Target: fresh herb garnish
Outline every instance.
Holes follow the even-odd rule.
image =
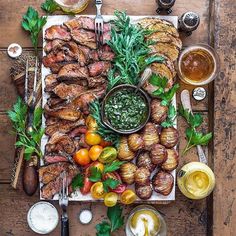
[[[43,17],[39,17],[39,15],[37,11],[34,8],[30,7],[29,7],[25,15],[23,15],[22,26],[25,30],[30,32],[30,36],[33,47],[34,45],[35,52],[37,55],[37,51],[39,34],[43,27],[46,23],[47,21],[47,17],[41,16]]]
[[[108,178],[101,183],[103,183],[103,187],[105,192],[109,192],[109,188],[111,189],[115,189],[120,183],[120,181],[112,178]]]
[[[53,0],[45,0],[45,2],[41,4],[41,9],[48,13],[50,13],[50,14],[56,11],[61,9],[59,5]]]
[[[117,205],[113,207],[109,207],[107,211],[107,216],[109,220],[109,223],[108,221],[104,221],[101,223],[96,225],[96,229],[97,231],[96,236],[111,236],[111,233],[120,228],[124,225],[124,216],[122,216],[122,207],[118,205]]]
[[[161,99],[162,100],[161,105],[166,106],[168,106],[172,99],[174,95],[180,87],[179,84],[175,84],[172,88],[167,91],[166,90],[168,81],[167,78],[163,77],[154,74],[150,77],[149,82],[151,84],[158,87],[153,93],[153,95]]]
[[[136,25],[130,23],[130,17],[127,16],[126,12],[115,11],[114,14],[117,18],[112,21],[113,26],[111,32],[111,40],[106,43],[112,48],[112,49],[116,56],[113,61],[113,68],[108,75],[109,84],[108,85],[108,90],[118,84],[131,84],[135,85],[138,84],[140,75],[143,70],[150,64],[154,62],[162,62],[165,58],[158,56],[152,56],[148,55],[150,51],[148,47],[149,43],[145,41],[145,37],[150,33],[148,31]]]
[[[101,181],[102,177],[102,173],[101,170],[96,167],[90,167],[90,175],[89,180],[92,182],[96,182]]]
[[[168,109],[167,118],[164,122],[161,123],[161,126],[165,128],[172,127],[173,127],[177,113],[175,107],[171,104],[170,104]]]
[[[91,116],[96,120],[98,127],[97,131],[96,132],[100,135],[101,135],[104,140],[112,142],[113,145],[117,148],[119,147],[120,141],[120,135],[116,133],[103,124],[102,121],[100,111],[101,111],[101,107],[98,100],[96,100],[91,103],[90,102],[89,108]]]
[[[188,143],[184,149],[183,154],[184,154],[193,147],[197,145],[207,145],[211,139],[212,137],[212,132],[207,133],[205,134],[201,132],[197,132],[195,129],[200,126],[203,122],[203,118],[202,117],[199,113],[195,114],[192,114],[188,109],[184,109],[182,105],[181,104],[178,110],[179,114],[185,119],[189,126],[185,131]]]
[[[84,176],[79,173],[73,178],[72,183],[72,188],[74,192],[78,187],[80,188],[84,186]]]
[[[104,169],[104,173],[112,172],[117,170],[119,169],[121,165],[125,163],[124,161],[112,161],[114,162],[105,165]]]
[[[21,98],[19,97],[16,102],[13,106],[12,110],[8,111],[7,113],[9,117],[12,122],[14,131],[18,137],[18,141],[14,144],[18,147],[24,148],[24,156],[26,160],[29,160],[32,154],[36,153],[38,157],[42,157],[42,154],[40,146],[40,142],[42,137],[44,133],[44,129],[41,126],[43,109],[41,108],[37,108],[34,110],[32,131],[26,131],[27,127],[26,121],[27,117],[27,105],[23,102]]]

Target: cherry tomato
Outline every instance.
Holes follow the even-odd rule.
[[[105,192],[103,187],[103,183],[101,182],[97,182],[93,184],[90,190],[91,194],[94,199],[100,199],[104,197],[105,196]]]
[[[81,193],[84,195],[85,195],[89,193],[92,185],[93,185],[93,182],[90,181],[88,177],[89,175],[89,167],[85,169],[84,184],[82,188],[80,188]]]
[[[121,203],[126,204],[131,204],[135,201],[137,197],[136,195],[132,190],[128,189],[129,190],[125,190],[121,195],[121,198],[120,199]]]
[[[106,193],[104,199],[104,204],[108,207],[112,207],[116,205],[118,200],[118,194],[113,192],[108,192],[110,193]]]
[[[100,146],[104,147],[103,148],[108,146],[112,146],[112,142],[104,140],[103,138],[100,144]]]
[[[116,188],[111,190],[111,191],[119,194],[123,193],[126,189],[127,185],[125,184],[121,184],[116,187]]]
[[[92,161],[96,161],[100,155],[103,149],[103,147],[99,145],[95,145],[91,147],[89,151],[89,157],[90,157]]]
[[[87,144],[93,146],[91,145],[96,145],[100,144],[101,140],[102,140],[100,135],[92,131],[87,131],[85,135],[85,141]]]
[[[96,130],[98,126],[95,119],[90,115],[86,118],[86,124],[87,128],[91,131],[92,130]]]
[[[102,173],[104,170],[104,164],[99,162],[100,161],[96,161],[92,163],[91,163],[90,167],[95,167],[98,168]]]
[[[91,161],[89,157],[88,150],[85,148],[83,148],[81,149],[75,153],[74,158],[75,162],[80,165],[83,166],[84,166],[90,163],[90,161]]]
[[[115,171],[111,172],[109,172],[103,175],[103,179],[105,180],[109,178],[111,178],[117,180],[121,182],[121,178],[119,174]],[[111,189],[111,191],[116,193],[120,194],[124,192],[126,188],[126,185],[124,184],[119,184],[115,189]]]

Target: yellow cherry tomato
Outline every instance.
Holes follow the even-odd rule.
[[[87,131],[85,135],[85,141],[87,144],[93,146],[91,145],[96,145],[100,144],[100,143],[102,140],[101,136],[93,131]]]
[[[108,192],[110,193],[106,193],[104,199],[104,204],[108,207],[112,207],[116,205],[118,200],[118,194],[113,192]]]
[[[94,199],[100,199],[104,197],[105,196],[105,192],[103,187],[103,183],[101,182],[97,182],[93,184],[90,190],[91,194]]]
[[[82,166],[84,166],[90,163],[91,159],[90,159],[88,150],[85,148],[83,148],[81,149],[74,154],[74,159],[76,163]]]
[[[95,119],[90,115],[86,118],[86,125],[88,129],[89,130],[96,130],[98,126]]]
[[[95,167],[101,171],[102,173],[104,170],[104,164],[98,161],[94,161],[96,162],[91,163],[90,167]]]
[[[132,190],[128,189],[129,190],[125,190],[121,195],[120,199],[121,203],[126,204],[131,204],[135,201],[137,197],[136,195]]]
[[[92,161],[96,161],[100,155],[103,149],[103,147],[99,145],[95,145],[91,147],[89,151],[89,157],[90,157]]]

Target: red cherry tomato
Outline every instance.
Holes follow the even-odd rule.
[[[103,148],[108,146],[112,146],[112,142],[104,140],[103,138],[100,144],[100,146],[104,147]]]
[[[121,182],[121,178],[119,174],[115,171],[114,172],[110,172],[105,174],[103,177],[104,180],[110,178],[117,180]],[[124,192],[127,186],[124,184],[119,184],[115,189],[111,189],[111,191],[119,194]]]
[[[84,185],[82,188],[80,188],[81,193],[84,195],[88,194],[89,193],[91,188],[93,184],[94,183],[90,181],[88,176],[89,174],[89,167],[85,169]]]

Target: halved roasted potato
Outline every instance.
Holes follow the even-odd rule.
[[[178,58],[179,54],[179,50],[174,44],[170,43],[155,43],[157,44],[150,45],[149,48],[151,49],[151,53],[155,53],[162,54],[169,58],[171,61],[175,61]]]
[[[178,37],[174,37],[174,36],[167,32],[157,31],[159,32],[155,32],[150,35],[146,37],[146,40],[151,41],[157,43],[161,42],[162,43],[171,43],[176,46],[180,51],[182,47],[182,42]]]

